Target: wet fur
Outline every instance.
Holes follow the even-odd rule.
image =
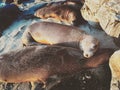
[[[37,17],[45,19],[49,18],[53,18],[63,22],[68,22],[66,23],[72,24],[76,26],[81,25],[79,24],[84,24],[85,22],[85,21],[82,16],[80,12],[81,5],[79,4],[81,3],[78,3],[70,1],[66,1],[64,2],[60,2],[49,4],[44,7],[37,10],[34,15]]]
[[[70,44],[69,46],[70,42],[79,43],[80,38],[81,40],[83,39],[83,35],[87,35],[87,33],[75,27],[64,25],[59,24],[55,23],[47,22],[38,22],[36,23],[35,23],[26,28],[25,32],[23,33],[22,38],[21,38],[24,45],[29,45],[33,43],[31,42],[37,42],[43,44],[67,44],[68,42],[68,46],[77,47],[75,46],[80,47],[75,44],[71,45]],[[45,41],[44,43],[42,39],[46,40],[46,43]],[[50,38],[50,40],[48,40],[46,39]],[[55,42],[54,39],[57,39]]]
[[[38,81],[43,83],[45,84],[48,78],[49,78],[55,75],[64,76],[64,77],[67,75],[72,75],[79,72],[83,69],[92,68],[98,67],[98,66],[107,62],[108,62],[110,56],[113,52],[113,50],[111,49],[101,49],[92,57],[88,59],[85,59],[82,55],[80,50],[75,49],[67,47],[55,46],[47,46],[43,47],[39,46],[33,46],[17,51],[15,51],[1,55],[0,58],[0,81],[3,82],[15,83],[20,82],[34,82]]]

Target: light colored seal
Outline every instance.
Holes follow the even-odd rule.
[[[79,28],[71,26],[63,25],[55,23],[45,22],[38,22],[33,24],[28,27],[27,28],[23,34],[22,39],[22,43],[25,45],[29,45],[33,43],[32,41],[33,41],[43,44],[48,44],[52,45],[55,44],[59,45],[72,47],[81,49],[83,51],[83,55],[87,58],[88,58],[94,55],[94,54],[97,50],[99,46],[99,41],[95,38],[92,36],[88,34],[84,31],[79,29]]]

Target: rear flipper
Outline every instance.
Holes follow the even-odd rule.
[[[28,46],[41,45],[35,41],[32,37],[29,31],[29,29],[26,29],[21,38],[23,45],[24,46]]]
[[[39,43],[35,41],[31,35],[30,31],[29,33],[29,28],[27,28],[24,32],[21,38],[23,46],[29,46],[40,45],[44,45],[46,44]]]

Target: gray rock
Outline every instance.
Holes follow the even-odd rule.
[[[118,38],[120,34],[120,1],[118,0],[96,0],[98,1],[94,0],[86,0],[84,5],[81,11],[84,18],[89,22],[89,21],[92,22],[99,23],[103,30],[109,35],[113,37],[114,37]]]
[[[113,54],[110,59],[109,64],[111,69],[112,75],[111,88],[111,90],[119,90],[120,88],[120,50],[119,50],[114,53]]]
[[[2,35],[3,30],[7,28],[17,19],[20,14],[20,10],[19,9],[16,5],[13,4],[9,5],[9,4],[1,8],[0,9],[0,32]]]

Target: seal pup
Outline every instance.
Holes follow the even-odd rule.
[[[73,25],[77,26],[81,24],[84,24],[86,22],[83,18],[80,11],[81,5],[75,2],[70,1],[67,1],[63,2],[59,2],[46,5],[46,6],[35,11],[34,16],[38,17],[39,18],[45,19],[50,18],[55,19],[62,22],[67,23],[71,25]]]
[[[99,46],[99,41],[95,38],[92,36],[88,34],[84,31],[79,29],[79,28],[72,26],[63,25],[55,23],[49,22],[37,22],[27,27],[27,28],[23,34],[21,39],[22,39],[23,46],[24,45],[29,45],[33,43],[33,41],[38,42],[36,43],[47,44],[53,45],[54,44],[65,46],[68,46],[81,49],[83,51],[83,55],[87,58],[88,58],[94,55],[94,54],[97,50]]]
[[[44,83],[46,85],[47,80],[48,78],[52,78],[52,76],[65,77],[66,77],[66,75],[70,76],[74,74],[76,74],[82,70],[85,69],[98,67],[98,66],[107,62],[108,62],[109,59],[108,59],[113,52],[113,50],[111,49],[101,49],[92,57],[87,59],[83,57],[83,56],[80,50],[68,47],[54,46],[55,45],[49,46],[51,45],[43,47],[39,46],[35,46],[27,47],[21,50],[15,51],[10,52],[2,55],[0,55],[0,81],[3,82],[13,83],[24,82],[36,82],[36,81]]]

